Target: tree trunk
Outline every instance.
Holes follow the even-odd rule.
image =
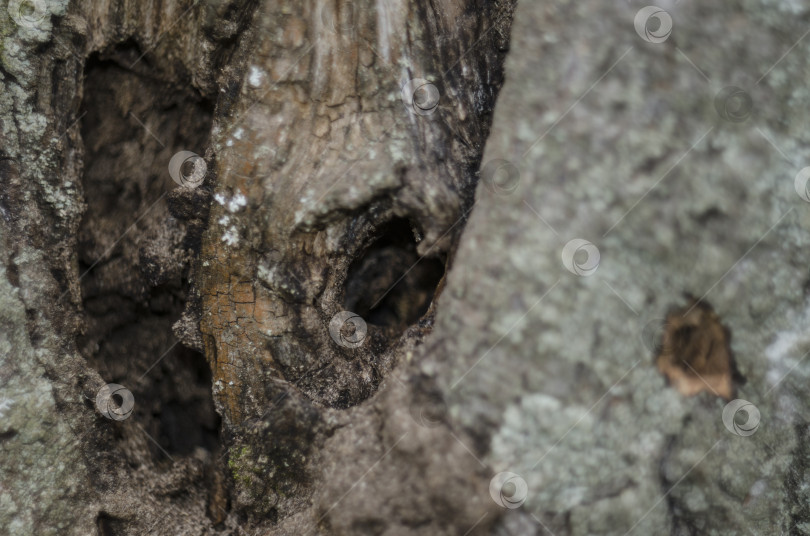
[[[476,174],[500,83],[513,1],[434,2],[250,1],[148,4],[39,1],[10,1],[2,16],[2,233],[4,337],[3,393],[4,507],[0,523],[14,534],[189,534],[212,533],[343,534],[366,532],[454,534],[474,526],[482,512],[496,508],[483,496],[469,501],[470,486],[486,490],[487,473],[432,413],[436,388],[409,363],[433,327],[436,304],[473,200]],[[437,479],[452,482],[451,489],[423,490]],[[452,458],[424,456],[429,446]]]
[[[454,535],[809,534],[808,375],[808,183],[805,73],[810,52],[804,6],[758,0],[712,5],[681,1],[661,4],[487,0],[262,0],[143,2],[8,0],[0,12],[0,530],[9,534]]]

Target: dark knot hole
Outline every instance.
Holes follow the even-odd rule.
[[[344,308],[361,316],[369,324],[385,327],[403,328],[415,323],[427,312],[445,271],[445,263],[443,259],[432,257],[420,257],[417,251],[416,230],[406,218],[396,218],[381,226],[376,237],[371,244],[349,267],[345,291]]]

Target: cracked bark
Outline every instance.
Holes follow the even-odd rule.
[[[471,527],[490,506],[465,498],[468,486],[486,488],[486,471],[438,423],[447,417],[429,379],[409,370],[414,351],[431,332],[439,294],[472,202],[478,167],[502,73],[513,2],[264,2],[143,4],[45,1],[26,13],[4,8],[2,27],[2,205],[9,340],[24,365],[4,364],[5,392],[27,407],[3,432],[4,459],[60,460],[61,468],[50,488],[9,480],[12,505],[3,521],[16,534],[238,533],[259,529],[273,533],[454,533]],[[109,421],[93,411],[96,394],[104,383],[120,383],[133,392],[136,408],[127,420]],[[367,340],[354,349],[338,345],[329,333],[330,318],[344,309],[360,310],[368,320]],[[166,165],[182,149],[203,155],[208,173],[199,188],[176,187]],[[28,422],[39,375],[52,393],[44,407],[58,423],[44,433]],[[438,90],[438,108],[419,99],[410,112],[400,93],[409,80],[423,78]],[[416,490],[436,479],[458,480],[454,500]],[[423,457],[429,443],[459,457],[451,464]],[[21,455],[39,433],[44,445]],[[367,490],[346,498],[360,479]],[[401,493],[403,478],[413,492]]]
[[[363,1],[100,2],[45,0],[13,21],[5,3],[0,15],[0,529],[13,534],[526,534],[807,534],[808,321],[807,194],[793,178],[810,155],[805,116],[810,97],[800,81],[810,57],[805,6],[788,2],[669,3],[674,32],[661,43],[648,42],[633,20],[645,9],[626,2]],[[683,336],[676,352],[661,353],[663,339],[649,334],[669,313],[689,308],[684,293],[711,304],[708,338]],[[711,391],[743,398],[760,409],[762,420],[755,434],[743,437],[724,421],[725,400]],[[119,382],[134,393],[134,412],[122,421],[104,417],[95,400],[103,384]],[[524,479],[527,491],[520,509],[506,509],[488,486],[493,473],[509,471]],[[661,373],[684,366],[718,372],[725,390],[691,377],[680,393]],[[413,77],[433,83],[440,97],[435,111],[425,87],[409,112],[400,90]],[[178,188],[167,168],[181,150],[204,156],[174,169],[203,184]],[[584,238],[602,254],[597,267],[569,257],[568,244]],[[333,317],[345,309],[363,316],[369,333],[358,345],[358,322],[330,332]],[[722,105],[731,83],[743,88],[754,110]]]

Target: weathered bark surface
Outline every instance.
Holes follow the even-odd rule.
[[[250,1],[152,4],[45,1],[2,5],[2,94],[0,99],[4,326],[2,469],[0,524],[14,534],[196,534],[261,529],[269,533],[464,533],[494,506],[485,495],[489,475],[448,428],[431,419],[445,419],[430,380],[414,375],[413,352],[431,332],[438,297],[473,198],[476,175],[502,74],[513,3],[478,0],[438,2]],[[328,329],[333,316],[345,309],[359,311],[368,321],[368,337],[353,349],[337,343]],[[120,384],[133,393],[133,413],[121,421],[106,418],[96,396],[106,383]],[[199,153],[202,184],[178,187],[166,166],[179,151]],[[413,78],[429,83],[410,104],[402,89]]]
[[[252,12],[244,6],[223,6],[168,3],[159,10],[143,3],[56,2],[27,4],[4,2],[0,11],[0,77],[0,166],[4,285],[3,371],[2,488],[0,527],[8,534],[59,534],[200,533],[224,516],[210,507],[225,490],[219,455],[219,422],[210,395],[210,373],[202,356],[176,344],[171,329],[183,311],[189,286],[189,261],[196,257],[206,219],[209,194],[177,191],[165,167],[179,147],[205,147],[219,87],[233,77],[225,67],[238,49],[236,38]],[[100,387],[115,381],[135,393],[134,415],[120,422],[103,417],[94,404]]]
[[[312,7],[292,2],[262,5],[256,15],[257,44],[245,66],[247,73],[229,109],[219,109],[213,140],[218,182],[199,266],[201,326],[206,354],[214,372],[214,392],[231,450],[229,464],[235,478],[235,507],[257,522],[268,517],[285,520],[310,508],[321,529],[333,533],[355,533],[361,527],[410,527],[435,534],[451,533],[475,523],[481,500],[470,503],[464,489],[472,475],[485,476],[447,432],[434,439],[434,446],[457,454],[463,461],[446,465],[423,455],[414,422],[406,412],[414,386],[387,378],[432,328],[433,312],[421,313],[431,300],[463,226],[497,88],[510,6],[483,2],[448,2],[433,6],[415,2],[354,4],[354,10],[337,12],[344,33],[336,35],[327,23],[334,13],[325,11],[312,21]],[[336,343],[329,331],[331,319],[346,308],[368,318],[368,332],[361,346],[347,348]],[[437,109],[424,116],[406,109],[401,96],[402,87],[415,77],[435,81],[441,95]],[[416,483],[434,478],[460,482],[451,499],[400,492],[403,473]],[[387,453],[384,468],[363,480],[370,492],[342,498],[347,486]],[[302,533],[311,517],[294,518],[287,530]],[[388,389],[362,408],[358,405],[374,396],[383,383]],[[405,408],[389,407],[394,396]]]
[[[0,532],[12,534],[403,534],[808,534],[808,307],[809,197],[800,171],[810,159],[806,109],[810,12],[797,4],[756,1],[724,3],[667,2],[665,15],[632,2],[415,1],[253,0],[148,3],[41,0],[20,12],[17,0],[0,5]],[[727,395],[752,402],[762,417],[755,434],[723,421]],[[117,421],[96,398],[107,383],[121,384],[135,395],[132,415]],[[166,167],[180,150],[205,157],[181,172],[204,179],[179,188]],[[366,319],[365,338],[329,325],[345,309]],[[415,109],[400,90],[417,77],[436,86],[418,92]],[[514,488],[490,485],[493,473],[512,471]]]

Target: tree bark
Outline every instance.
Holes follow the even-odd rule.
[[[4,317],[3,426],[4,509],[0,521],[13,534],[198,534],[202,533],[345,534],[361,532],[452,534],[469,529],[492,504],[467,497],[470,485],[485,490],[488,474],[440,422],[447,419],[432,383],[409,364],[432,328],[438,298],[472,203],[478,167],[500,84],[513,2],[480,0],[435,2],[248,1],[147,4],[40,1],[9,3],[2,16],[2,249]],[[438,481],[452,482],[452,490],[420,491]],[[439,449],[452,460],[424,456],[427,447]]]
[[[808,301],[808,100],[802,77],[810,57],[806,7],[791,2],[666,3],[451,0],[256,0],[159,2],[10,0],[0,10],[0,530],[9,534],[453,535],[808,534]]]

